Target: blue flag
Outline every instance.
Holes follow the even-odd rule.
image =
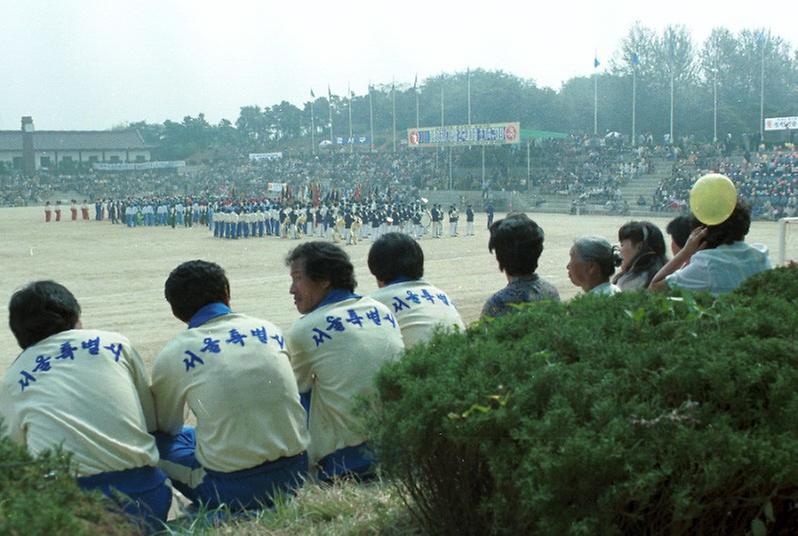
[[[594,68],[597,68],[600,64],[599,60],[598,59],[596,55],[594,58]]]
[[[637,53],[636,52],[632,52],[631,55],[631,64],[635,66],[639,64],[639,58]]]

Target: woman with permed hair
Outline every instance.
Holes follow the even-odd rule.
[[[743,241],[749,230],[751,221],[750,207],[746,201],[738,198],[736,205],[731,215],[724,221],[716,225],[706,226],[693,217],[693,230],[683,248],[656,274],[649,287],[650,290],[659,291],[669,288],[679,288],[697,291],[708,291],[715,296],[735,290],[745,279],[755,274],[772,268],[766,247],[761,244],[748,244]]]

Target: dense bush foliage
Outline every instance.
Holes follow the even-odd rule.
[[[75,535],[112,534],[130,534],[138,532],[122,515],[112,513],[105,508],[109,505],[99,495],[83,493],[78,487],[68,457],[57,452],[49,452],[35,460],[21,447],[4,437],[0,441],[0,535],[64,534]]]
[[[632,293],[614,297],[584,296],[568,304],[544,303],[469,329],[468,333],[437,337],[427,346],[411,350],[401,361],[384,368],[378,378],[379,402],[372,418],[374,440],[385,469],[412,498],[416,514],[433,534],[766,534],[798,534],[798,370],[798,269],[777,269],[751,280],[738,292],[714,301],[709,295]]]

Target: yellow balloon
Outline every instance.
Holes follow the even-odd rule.
[[[721,174],[708,174],[699,178],[693,186],[690,192],[690,208],[694,216],[702,223],[706,225],[716,225],[725,221],[732,213],[736,205],[737,193],[733,182],[727,177]]]

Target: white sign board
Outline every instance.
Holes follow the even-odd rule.
[[[282,152],[273,152],[269,153],[249,153],[249,160],[254,162],[255,161],[259,161],[264,160],[269,161],[278,160],[282,158],[283,156]]]
[[[782,130],[793,130],[798,129],[798,115],[793,117],[785,117],[765,118],[765,131]]]
[[[108,171],[125,171],[148,170],[161,169],[182,168],[186,166],[185,161],[150,161],[152,162],[136,163],[102,163],[96,162],[92,165],[95,170]]]

